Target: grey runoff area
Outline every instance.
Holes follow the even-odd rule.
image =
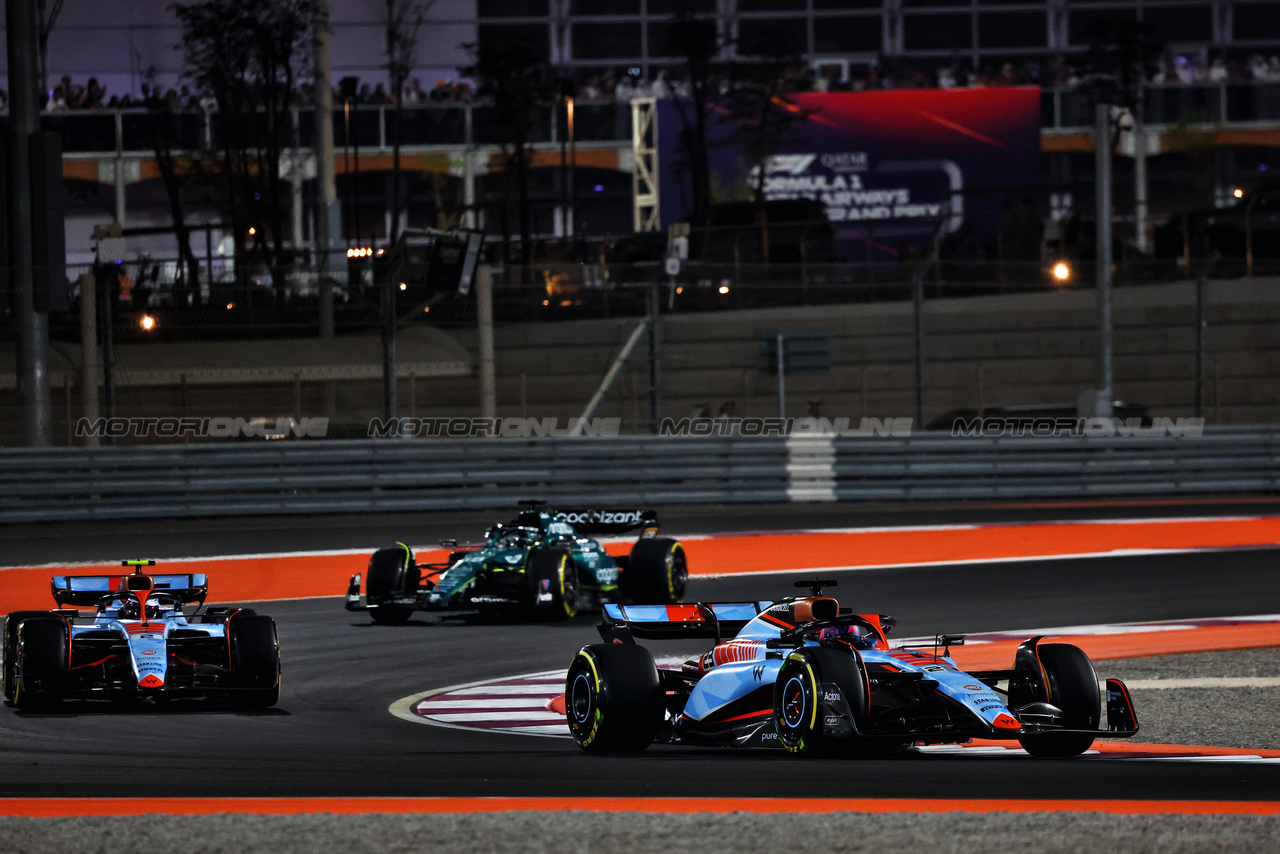
[[[269,851],[273,854],[311,854],[318,851],[474,854],[644,852],[696,847],[700,854],[741,854],[745,852],[794,850],[799,839],[805,851],[960,854],[989,851],[1004,854],[1052,854],[1106,850],[1148,854],[1218,851],[1273,851],[1280,848],[1280,816],[1218,815],[1112,815],[1100,813],[963,813],[711,814],[671,815],[572,812],[457,815],[264,816],[247,815],[39,818],[0,818],[0,850],[22,854],[117,851],[130,849],[181,850],[186,854]],[[1133,690],[1144,742],[1280,748],[1280,687],[1258,688],[1154,688]],[[1279,648],[1161,656],[1098,663],[1100,674],[1132,681],[1217,677],[1271,679],[1280,674]]]

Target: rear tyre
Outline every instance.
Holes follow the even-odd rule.
[[[647,604],[676,604],[683,601],[688,575],[686,555],[682,546],[678,541],[668,538],[648,538],[639,540],[631,550],[627,566],[621,576],[623,591],[633,602]]]
[[[872,755],[892,749],[895,745],[860,739],[857,732],[850,733],[848,738],[828,737],[824,732],[821,706],[824,682],[837,685],[844,698],[855,730],[863,725],[867,717],[868,701],[867,685],[859,659],[849,651],[825,648],[810,648],[789,653],[775,683],[774,700],[774,720],[780,742],[789,753],[813,755],[834,755],[839,754]]]
[[[587,752],[638,752],[648,747],[656,736],[663,717],[663,695],[656,666],[648,650],[635,644],[595,644],[583,648],[576,656],[567,674],[565,690],[566,721],[576,742]]]
[[[413,612],[412,608],[384,605],[380,602],[387,598],[403,594],[411,589],[409,571],[413,561],[412,552],[404,547],[378,549],[370,558],[367,571],[366,601],[371,607],[369,612],[373,620],[378,623],[398,625],[406,623]]]
[[[1044,644],[1037,647],[1040,664],[1048,681],[1048,702],[1063,710],[1067,727],[1081,729],[1097,729],[1100,719],[1101,697],[1095,669],[1086,654],[1076,646],[1065,644]],[[1019,737],[1020,744],[1031,755],[1039,757],[1071,757],[1084,753],[1092,744],[1096,736],[1089,734],[1067,734],[1046,733]]]
[[[8,614],[4,621],[3,632],[3,673],[2,677],[3,695],[5,699],[12,701],[16,690],[16,674],[17,638],[19,625],[25,619],[32,617],[48,617],[47,611],[18,611]]]
[[[281,672],[277,631],[273,620],[264,614],[236,618],[229,627],[232,672],[242,687],[231,694],[232,705],[238,709],[265,709],[274,706],[279,698]]]
[[[551,620],[567,620],[578,613],[578,582],[576,565],[568,552],[557,549],[543,549],[533,553],[529,559],[527,574],[531,587],[531,606],[538,608],[547,607]],[[543,594],[550,593],[550,602],[541,602]]]
[[[27,711],[41,711],[50,709],[57,701],[56,692],[64,685],[68,670],[69,638],[65,621],[59,618],[44,615],[37,617],[27,617],[20,622],[17,632],[17,652],[15,661],[14,702],[18,708]]]

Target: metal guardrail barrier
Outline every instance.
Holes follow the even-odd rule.
[[[343,441],[311,444],[278,442],[260,446],[232,445],[6,451],[0,459],[0,522],[129,518],[506,508],[521,497],[536,496],[559,504],[678,503],[787,500],[787,451],[783,440],[617,439]]]
[[[518,497],[537,496],[556,503],[593,505],[857,500],[1231,494],[1280,491],[1280,428],[1216,429],[1201,436],[1085,438],[954,438],[933,433],[908,437],[678,438],[627,437],[590,439],[359,441],[81,449],[11,450],[0,453],[0,522],[509,508]]]
[[[1246,431],[1223,429],[1186,437],[964,438],[921,436],[882,440],[837,439],[834,495],[839,500],[895,499],[1050,498],[1134,495],[1245,494],[1280,490],[1280,430],[1255,428]]]

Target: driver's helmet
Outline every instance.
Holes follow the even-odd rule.
[[[118,611],[119,616],[124,619],[138,619],[143,617],[140,602],[149,593],[155,589],[155,582],[151,577],[138,572],[122,577],[118,589],[122,601]],[[147,607],[147,617],[158,615],[158,607]]]
[[[842,640],[858,648],[868,649],[874,647],[878,640],[874,631],[863,625],[855,623],[851,623],[843,626],[827,627],[819,630],[818,637],[820,641],[833,640]]]

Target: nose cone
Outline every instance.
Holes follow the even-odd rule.
[[[1016,730],[1020,730],[1022,727],[1020,723],[1010,715],[1002,712],[996,717],[992,723],[997,729]]]
[[[139,686],[146,688],[156,688],[164,686],[164,680],[155,674],[148,674],[138,681]]]

